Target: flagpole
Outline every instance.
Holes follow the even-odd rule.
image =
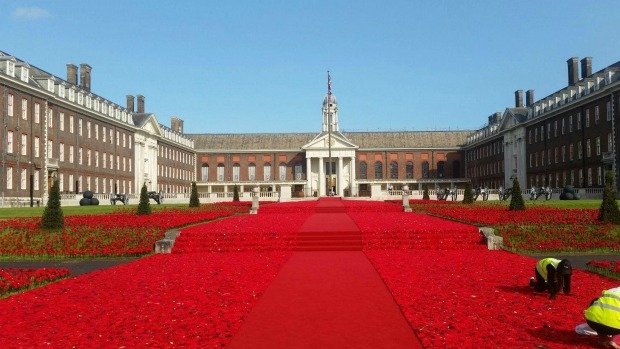
[[[332,190],[332,175],[333,171],[332,166],[331,143],[332,114],[331,111],[331,80],[330,73],[328,70],[328,96],[327,100],[328,114],[328,144],[329,166],[328,165],[329,173],[329,190],[328,195],[330,195]]]

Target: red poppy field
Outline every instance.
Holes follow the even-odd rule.
[[[0,319],[5,335],[0,337],[0,348],[221,348],[226,346],[267,287],[293,253],[295,234],[316,207],[316,201],[263,205],[257,215],[240,215],[182,229],[172,254],[146,256],[135,262],[66,279],[0,300],[0,314],[11,314]],[[606,226],[596,224],[591,212],[565,214],[561,212],[552,220],[548,211],[526,210],[522,216],[514,215],[501,207],[476,211],[476,206],[450,205],[429,205],[425,210],[445,217],[452,216],[459,222],[417,213],[403,213],[399,205],[378,202],[344,201],[347,213],[362,232],[363,250],[389,289],[424,348],[593,348],[598,346],[596,339],[576,335],[574,327],[584,322],[583,311],[602,290],[617,286],[620,281],[586,271],[574,270],[570,296],[561,294],[554,300],[549,300],[548,294],[535,292],[527,285],[537,260],[507,251],[488,251],[476,227],[463,222],[501,227],[513,225],[522,228],[529,234],[544,234],[525,227],[540,225],[590,226],[599,233],[590,235],[591,244],[583,249],[617,251],[618,246],[604,245]],[[565,234],[557,251],[576,245],[582,230],[559,230]],[[132,231],[141,231],[155,225],[161,234],[150,238],[158,240],[163,234],[158,224],[177,224],[154,220],[152,225],[125,218],[134,225]],[[528,250],[544,252],[547,246],[534,239],[519,243]],[[596,266],[616,271],[617,261]],[[180,216],[174,220],[180,225],[189,224]],[[29,251],[22,242],[19,248],[11,251]],[[87,248],[98,252],[95,241]],[[507,234],[504,241],[509,245],[512,235]]]

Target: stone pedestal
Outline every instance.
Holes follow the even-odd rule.
[[[258,213],[259,203],[259,190],[258,188],[254,188],[253,191],[252,205],[251,207],[250,214],[256,214]]]
[[[156,241],[155,246],[155,253],[171,253],[174,243],[176,239],[180,234],[180,232],[176,230],[172,230],[174,231],[166,231],[164,239]]]
[[[486,227],[482,227],[478,229],[483,238],[483,239],[487,244],[487,248],[490,250],[502,250],[503,248],[503,237],[497,236],[494,234],[494,230],[492,228]]]
[[[402,203],[404,212],[412,212],[411,208],[409,204],[409,187],[407,186],[403,186]]]

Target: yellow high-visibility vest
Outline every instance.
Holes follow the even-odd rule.
[[[536,269],[541,276],[543,276],[544,279],[548,281],[547,266],[548,265],[550,264],[556,269],[561,260],[556,259],[552,258],[545,258],[541,260],[536,264]]]
[[[585,319],[616,329],[620,329],[620,288],[615,288],[617,289],[603,291],[601,297],[592,304],[585,312]]]

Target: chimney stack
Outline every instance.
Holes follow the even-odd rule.
[[[78,69],[76,65],[72,64],[67,64],[67,81],[72,84],[77,85],[77,81]]]
[[[135,100],[134,96],[130,95],[128,95],[126,96],[127,102],[127,108],[130,113],[134,113],[135,112],[134,107]]]
[[[520,108],[518,107],[523,107],[523,90],[518,90],[516,91],[515,92],[515,107]]]
[[[581,76],[583,80],[591,75],[592,75],[592,58],[590,57],[586,57],[581,60]]]
[[[174,115],[171,119],[171,127],[173,130],[182,134],[183,132],[183,120],[175,116]]]
[[[579,80],[578,76],[579,70],[578,63],[578,59],[577,57],[573,57],[568,60],[567,59],[568,69],[568,85],[574,85]]]
[[[145,101],[145,97],[141,95],[137,95],[137,102],[138,100],[137,111],[139,113],[145,113],[145,104],[144,106]]]
[[[80,87],[85,90],[90,92],[91,90],[91,67],[87,64],[82,63],[84,64],[80,64]]]
[[[534,102],[534,90],[531,90],[531,89],[526,92],[526,105],[527,107],[531,106]]]

